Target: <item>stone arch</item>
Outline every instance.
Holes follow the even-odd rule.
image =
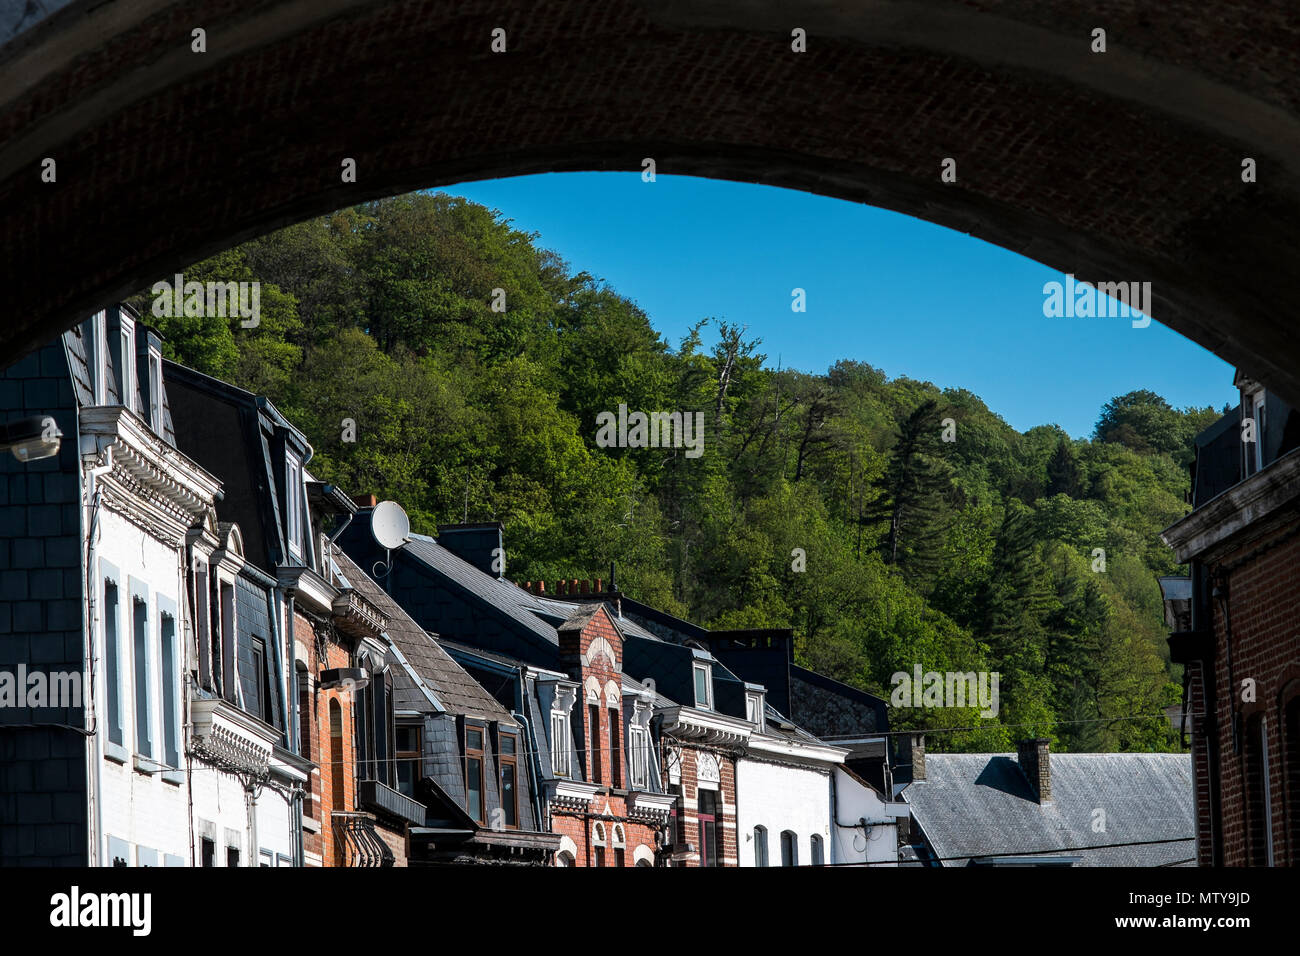
[[[10,295],[0,354],[18,357],[90,312],[237,242],[331,209],[398,192],[479,178],[576,169],[641,172],[644,157],[660,172],[769,183],[877,205],[970,233],[1087,280],[1151,280],[1157,319],[1252,373],[1294,405],[1300,406],[1300,341],[1285,326],[1300,286],[1300,93],[1291,79],[1300,23],[1277,19],[1262,31],[1246,0],[1211,0],[1163,18],[1119,10],[1103,70],[1087,43],[1097,15],[1083,5],[1003,3],[818,4],[800,13],[808,50],[791,52],[789,18],[777,4],[729,0],[558,0],[512,13],[506,54],[487,55],[494,19],[416,0],[328,0],[286,8],[241,0],[194,0],[180,9],[152,0],[126,5],[87,0],[52,0],[0,42],[0,282]],[[223,40],[198,57],[182,42],[195,22]],[[39,183],[45,159],[57,159],[57,184]],[[942,159],[956,159],[957,181],[940,180]],[[1257,183],[1242,183],[1243,159],[1257,162]],[[355,183],[339,175],[345,157],[357,162]],[[1105,148],[1094,148],[1097,125],[1104,125]],[[1233,56],[1251,50],[1249,70]]]

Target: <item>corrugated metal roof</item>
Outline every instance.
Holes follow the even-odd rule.
[[[926,754],[926,780],[911,783],[902,794],[937,856],[948,859],[945,866],[963,866],[973,857],[994,854],[1024,854],[1050,850],[1080,856],[1082,866],[1157,866],[1195,857],[1195,840],[1150,845],[1078,850],[1074,848],[1194,837],[1195,830],[1191,759],[1187,754],[1055,754],[1050,755],[1052,801],[1039,805],[1013,754]],[[1104,830],[1094,830],[1094,821],[1104,821]]]

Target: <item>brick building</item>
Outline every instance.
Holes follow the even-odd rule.
[[[1197,438],[1192,474],[1191,512],[1161,535],[1191,571],[1187,578],[1163,579],[1172,659],[1185,667],[1183,711],[1189,715],[1196,801],[1197,858],[1201,865],[1300,865],[1300,632],[1295,625],[1300,618],[1300,413],[1239,372],[1240,404]]]

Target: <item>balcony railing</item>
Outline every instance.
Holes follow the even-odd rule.
[[[377,780],[364,780],[359,782],[358,789],[359,804],[370,809],[388,814],[416,825],[425,824],[426,807],[417,801]]]
[[[392,867],[395,863],[395,858],[387,845],[375,830],[373,819],[367,814],[335,811],[332,815],[332,827],[337,843],[337,861],[340,866],[355,867]]]

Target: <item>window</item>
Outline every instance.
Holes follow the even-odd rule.
[[[155,433],[161,436],[163,429],[162,398],[162,386],[161,356],[156,349],[150,348],[148,354],[148,370],[149,416],[150,424]]]
[[[106,671],[105,678],[107,695],[108,737],[109,743],[124,749],[124,726],[121,695],[122,685],[122,662],[121,651],[119,594],[116,582],[111,579],[105,579],[103,613],[105,641]]]
[[[222,581],[220,585],[220,606],[221,612],[219,644],[214,647],[214,667],[219,663],[219,682],[216,689],[225,699],[233,703],[237,702],[237,693],[234,669],[234,660],[236,636],[235,603],[235,590],[233,584]]]
[[[303,481],[301,460],[296,456],[290,453],[287,457],[287,469],[285,506],[287,514],[287,531],[289,552],[293,557],[301,559],[303,555],[303,518],[302,509]]]
[[[551,711],[551,739],[553,772],[558,776],[568,776],[570,772],[570,762],[569,758],[570,748],[569,718],[567,713],[560,711]]]
[[[702,709],[711,709],[712,705],[711,694],[711,667],[706,663],[696,662],[694,668],[695,706]]]
[[[751,723],[755,724],[759,733],[765,733],[764,696],[760,693],[746,693],[746,719]]]
[[[619,737],[619,713],[617,709],[612,708],[608,710],[609,726],[609,741],[611,784],[613,788],[622,788]]]
[[[768,832],[766,828],[760,825],[754,828],[753,840],[754,842],[755,867],[769,867],[768,848]]]
[[[518,827],[518,807],[517,740],[515,733],[499,732],[498,736],[500,789],[500,797],[504,820],[504,826],[513,829]]]
[[[204,837],[201,841],[201,867],[215,867],[215,842],[211,839]]]
[[[253,713],[268,724],[274,724],[271,699],[269,672],[267,666],[267,651],[265,642],[262,638],[254,637],[251,641],[251,649],[253,670],[256,683],[256,700],[249,703],[255,708]]]
[[[810,838],[811,860],[812,865],[822,865],[824,861],[822,836],[813,833]]]
[[[343,812],[347,810],[345,777],[343,717],[339,701],[332,697],[329,702],[330,752],[329,756],[330,768],[330,782],[331,812]],[[341,846],[337,848],[341,854]]]
[[[120,357],[119,400],[122,405],[134,412],[138,412],[135,402],[137,387],[136,378],[134,338],[134,321],[119,310]]]
[[[210,598],[208,589],[209,579],[207,565],[196,559],[194,567],[194,615],[199,661],[199,677],[201,686],[209,691],[214,689],[212,651],[213,647],[212,634],[213,630],[209,605]],[[214,659],[219,662],[219,656]]]
[[[798,858],[797,837],[794,832],[788,830],[781,832],[781,866],[786,867],[798,866]]]
[[[153,746],[149,676],[149,652],[148,604],[144,596],[133,589],[132,598],[132,613],[134,644],[134,686],[136,733],[136,752],[143,756],[152,757],[154,753]]]
[[[721,839],[719,795],[717,790],[702,789],[697,792],[699,804],[698,814],[699,826],[699,845],[700,867],[717,867],[722,865],[721,852]]]
[[[89,358],[93,363],[94,404],[100,406],[106,405],[108,400],[107,382],[110,365],[107,344],[107,319],[106,312],[100,311],[91,319],[91,354]]]
[[[597,822],[593,824],[593,832],[592,841],[594,857],[594,866],[599,867],[605,867],[606,851],[606,835],[604,824]]]
[[[1274,866],[1272,835],[1271,802],[1271,785],[1268,758],[1267,722],[1263,714],[1256,713],[1247,721],[1246,738],[1246,785],[1248,829],[1247,836],[1248,862],[1251,866]]]
[[[1254,419],[1254,442],[1242,442],[1243,456],[1243,477],[1250,477],[1263,467],[1263,451],[1265,420],[1265,393],[1262,389],[1244,396],[1242,410],[1243,421],[1247,419]]]
[[[629,726],[630,785],[634,788],[643,788],[648,786],[648,760],[649,756],[648,741],[648,734],[646,728],[634,723]]]
[[[613,825],[612,837],[614,866],[621,868],[625,866],[625,861],[626,841],[624,827],[620,824]]]
[[[1286,818],[1291,850],[1290,865],[1300,865],[1300,694],[1289,699],[1285,705],[1283,717],[1284,737],[1283,748],[1286,777]]]
[[[259,852],[259,868],[274,868],[274,856],[271,851],[262,848]]]
[[[227,867],[233,868],[240,866],[240,851],[238,847],[232,846],[227,846],[226,861]]]
[[[180,739],[179,720],[180,668],[177,650],[176,623],[174,615],[160,609],[160,651],[163,718],[162,722],[163,738],[163,760],[169,768],[180,768]]]
[[[397,776],[397,790],[414,799],[416,783],[423,777],[421,766],[422,750],[422,728],[417,725],[403,724],[396,727],[395,736],[395,752]]]
[[[588,775],[589,782],[598,783],[602,782],[601,753],[601,740],[599,724],[600,706],[594,703],[588,706],[588,720],[589,724]]]
[[[483,772],[484,762],[483,729],[478,727],[466,727],[466,788],[467,810],[472,819],[481,824],[486,823],[485,810]]]

